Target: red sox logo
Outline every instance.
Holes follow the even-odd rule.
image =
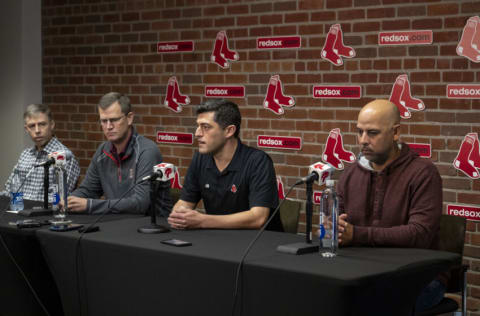
[[[223,68],[228,68],[230,65],[227,60],[236,61],[239,59],[239,54],[236,52],[229,49],[228,45],[228,41],[226,31],[219,31],[217,35],[211,57],[211,61]]]
[[[418,111],[424,110],[425,106],[422,100],[411,97],[411,92],[410,85],[407,74],[402,74],[397,77],[395,82],[392,88],[391,95],[389,100],[396,105],[400,112],[401,117],[407,119],[411,117],[411,114],[409,110]]]
[[[344,149],[343,144],[343,140],[340,129],[336,128],[331,130],[322,156],[322,160],[337,169],[341,170],[345,167],[342,162],[343,161],[350,163],[354,162],[356,157],[353,153]]]
[[[283,107],[291,108],[295,105],[295,101],[294,101],[293,97],[283,95],[283,90],[279,75],[273,75],[270,79],[263,105],[265,109],[267,109],[273,112],[278,115],[284,114],[284,110]]]
[[[453,163],[454,168],[462,172],[469,177],[473,179],[477,179],[480,178],[480,148],[479,141],[477,133],[468,133],[464,138],[462,142],[458,153]]]
[[[343,34],[340,24],[336,24],[331,26],[328,34],[323,48],[321,54],[322,59],[326,60],[336,66],[340,66],[343,65],[342,57],[351,58],[355,56],[355,50],[351,47],[345,46],[343,43]]]
[[[475,16],[468,19],[465,26],[459,43],[456,49],[458,55],[465,57],[470,60],[476,63],[480,62],[480,16]]]
[[[188,96],[180,94],[179,86],[176,77],[172,75],[168,81],[166,95],[164,105],[171,110],[178,113],[182,111],[182,104],[186,105],[190,103],[190,99]]]
[[[231,188],[231,192],[234,193],[238,192],[237,191],[237,188],[235,184],[233,184]]]

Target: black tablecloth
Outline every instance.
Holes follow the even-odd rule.
[[[148,223],[148,218],[122,220],[101,224],[101,231],[84,236],[80,244],[79,266],[76,266],[75,246],[78,238],[77,232],[56,233],[45,230],[35,231],[59,289],[65,315],[230,315],[233,299],[235,270],[244,251],[257,232],[249,230],[207,230],[177,231],[156,235],[137,234],[136,229]],[[237,303],[236,315],[356,315],[409,315],[419,291],[442,270],[460,260],[460,256],[450,253],[418,249],[370,248],[342,248],[336,258],[323,258],[318,254],[295,256],[276,252],[276,247],[281,244],[303,241],[301,236],[267,231],[259,240],[247,257],[242,271],[241,290]],[[164,245],[159,242],[168,238],[176,238],[192,242],[192,246],[183,248]]]
[[[20,229],[9,223],[28,218],[1,211],[0,216],[0,233],[10,252],[37,293],[40,299],[51,315],[64,315],[58,290],[51,273],[45,261],[35,233],[38,228]],[[11,316],[46,315],[43,311],[27,285],[24,279],[8,254],[6,249],[0,242],[0,316]],[[78,223],[91,223],[99,216],[84,215],[70,215],[69,218]],[[133,215],[107,215],[102,221],[110,221],[129,217]],[[43,204],[41,202],[25,201],[25,206],[30,207]],[[43,221],[51,218],[49,215],[31,218],[39,221]],[[1,198],[0,202],[3,211],[8,203],[8,199]],[[47,226],[40,228],[46,230]]]

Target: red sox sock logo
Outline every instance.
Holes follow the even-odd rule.
[[[164,100],[164,105],[171,110],[178,113],[182,111],[182,108],[180,104],[186,105],[190,103],[190,97],[180,94],[179,86],[176,77],[172,75],[168,81],[165,102]]]
[[[340,129],[336,128],[331,130],[328,137],[323,154],[322,155],[322,160],[337,169],[341,171],[344,167],[342,161],[350,163],[354,162],[356,158],[353,153],[345,150],[343,146],[343,141]]]
[[[340,66],[344,63],[342,57],[349,58],[353,58],[355,55],[355,50],[351,47],[345,46],[343,42],[343,34],[340,24],[333,24],[330,28],[321,53],[321,57],[336,66]]]
[[[462,142],[458,153],[452,165],[458,170],[463,172],[464,174],[473,179],[477,179],[480,178],[480,149],[478,135],[477,133],[468,133],[464,138]]]
[[[239,54],[236,52],[229,49],[228,44],[228,40],[225,31],[219,31],[217,35],[211,57],[211,61],[217,64],[223,68],[228,68],[229,66],[228,60],[235,61],[239,60]]]
[[[284,110],[283,107],[287,107],[289,108],[294,106],[295,104],[293,97],[283,95],[283,90],[279,75],[274,75],[270,78],[264,102],[263,103],[264,108],[269,110],[273,112],[278,115],[284,114]]]
[[[183,187],[180,182],[180,176],[177,168],[175,168],[175,172],[174,177],[171,181],[171,188],[180,189]]]
[[[392,88],[391,94],[389,100],[396,105],[400,112],[400,116],[407,119],[411,117],[410,110],[417,111],[425,110],[425,106],[422,100],[415,98],[411,97],[410,85],[407,74],[402,74],[397,77],[395,82]]]
[[[465,57],[470,60],[477,63],[480,62],[480,16],[475,16],[468,19],[465,26],[460,40],[456,49],[458,55]]]
[[[279,199],[285,199],[285,196],[283,183],[280,176],[277,176],[276,178],[277,182],[278,196]]]

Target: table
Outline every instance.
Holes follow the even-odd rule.
[[[39,296],[40,299],[51,315],[64,315],[58,290],[49,268],[44,259],[41,248],[35,234],[36,229],[19,229],[8,223],[27,218],[13,214],[0,212],[0,233],[10,252]],[[9,316],[45,315],[42,309],[33,295],[19,271],[10,258],[4,246],[0,243],[0,303],[0,315]],[[70,217],[74,222],[83,223],[90,223],[98,217],[89,215],[71,215]],[[132,217],[132,215],[107,215],[102,221],[109,221],[123,218]],[[44,203],[25,200],[25,207],[30,208]],[[8,199],[1,197],[0,202],[2,211],[8,203]],[[39,221],[51,218],[48,216],[34,217]]]
[[[148,224],[149,218],[135,218],[103,223],[99,232],[85,235],[80,244],[80,253],[76,270],[75,249],[79,233],[69,232],[60,234],[38,229],[36,233],[60,292],[65,315],[230,315],[233,302],[234,278],[238,263],[244,251],[257,232],[250,230],[206,230],[174,231],[165,234],[147,235],[137,233],[136,228]],[[298,256],[280,253],[275,250],[278,245],[303,241],[303,236],[267,231],[258,241],[246,258],[242,272],[240,292],[235,315],[409,315],[419,291],[441,271],[462,260],[458,254],[421,249],[383,248],[342,248],[336,258],[322,258],[318,253]],[[160,240],[176,238],[192,242],[193,246],[180,248],[161,244]]]

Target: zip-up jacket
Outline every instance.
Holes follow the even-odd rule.
[[[85,178],[79,187],[71,195],[88,199],[87,206],[87,212],[93,214],[100,214],[115,206],[110,211],[114,213],[131,213],[144,214],[148,211],[150,204],[150,182],[135,185],[144,177],[152,174],[153,166],[162,162],[162,156],[156,144],[149,139],[137,134],[134,128],[131,137],[123,155],[116,155],[112,153],[112,143],[108,141],[101,144],[94,155],[87,171]],[[169,191],[169,183],[163,183],[155,194],[156,202],[156,210],[166,217],[171,211],[171,203]]]

